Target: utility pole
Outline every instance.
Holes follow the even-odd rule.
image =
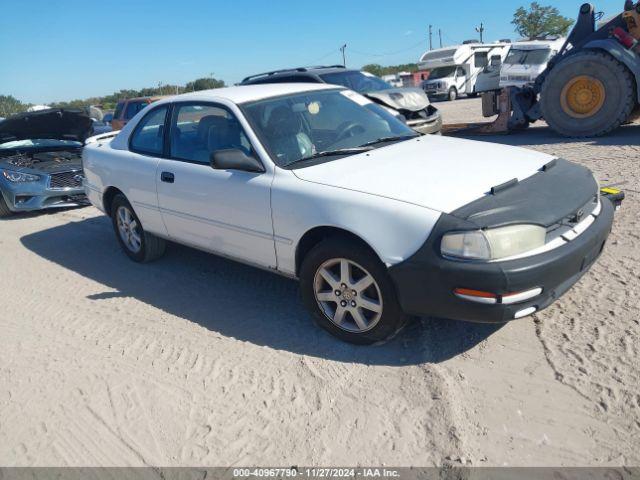
[[[440,29],[438,30],[439,36],[439,44],[440,48],[443,48],[442,35],[442,30]]]
[[[432,41],[432,25],[429,25],[429,50],[433,50]]]
[[[479,27],[476,27],[476,31],[480,34],[480,43],[484,43],[483,40],[483,34],[485,30],[482,21]]]
[[[346,58],[345,51],[347,47],[347,44],[345,44],[341,47],[340,48],[341,53],[342,51],[343,62],[343,66],[346,67]]]

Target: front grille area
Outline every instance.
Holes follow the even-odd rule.
[[[49,187],[52,189],[73,189],[82,188],[84,176],[82,170],[76,170],[72,171],[64,172],[50,174],[50,178]]]
[[[592,198],[574,213],[564,218],[555,224],[547,228],[546,243],[550,242],[572,230],[576,225],[593,213],[598,207],[600,200],[599,194]]]

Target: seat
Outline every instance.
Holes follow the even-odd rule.
[[[204,163],[208,163],[212,153],[219,150],[235,148],[241,148],[246,151],[241,142],[242,130],[237,120],[220,116],[209,116],[202,119],[201,123],[206,119],[205,125],[207,129],[205,140],[200,144],[201,127],[198,128],[198,146],[193,155],[194,160]]]
[[[271,135],[273,139],[272,144],[272,148],[278,159],[286,163],[294,161],[311,154],[313,149],[311,140],[302,129],[302,120],[300,116],[284,106],[279,106],[273,110],[267,123],[267,130]]]

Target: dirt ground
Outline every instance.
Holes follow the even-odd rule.
[[[556,304],[533,317],[498,327],[427,318],[412,323],[395,339],[384,346],[360,348],[342,344],[314,326],[303,309],[293,281],[173,244],[163,259],[148,265],[133,264],[119,251],[108,219],[92,208],[22,216],[0,222],[0,466],[263,465],[351,465],[426,466],[447,464],[532,466],[639,465],[640,456],[640,125],[631,125],[602,140],[566,141],[542,126],[515,135],[474,138],[522,146],[562,156],[591,167],[602,184],[620,184],[628,194],[604,254],[586,276]],[[448,123],[481,120],[479,100],[438,103]]]

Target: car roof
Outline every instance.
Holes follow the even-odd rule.
[[[349,69],[341,65],[333,65],[331,66],[318,66],[300,67],[276,70],[253,75],[247,77],[242,80],[242,84],[249,84],[255,81],[260,81],[269,78],[277,78],[283,76],[289,77],[290,76],[298,76],[303,77],[309,74],[314,75],[329,73],[360,71],[356,69]]]
[[[291,94],[301,93],[310,91],[325,90],[340,88],[334,85],[321,84],[317,83],[274,83],[272,84],[259,84],[228,87],[192,92],[164,98],[160,103],[167,103],[179,101],[213,101],[226,100],[236,104],[240,104],[255,101]]]

